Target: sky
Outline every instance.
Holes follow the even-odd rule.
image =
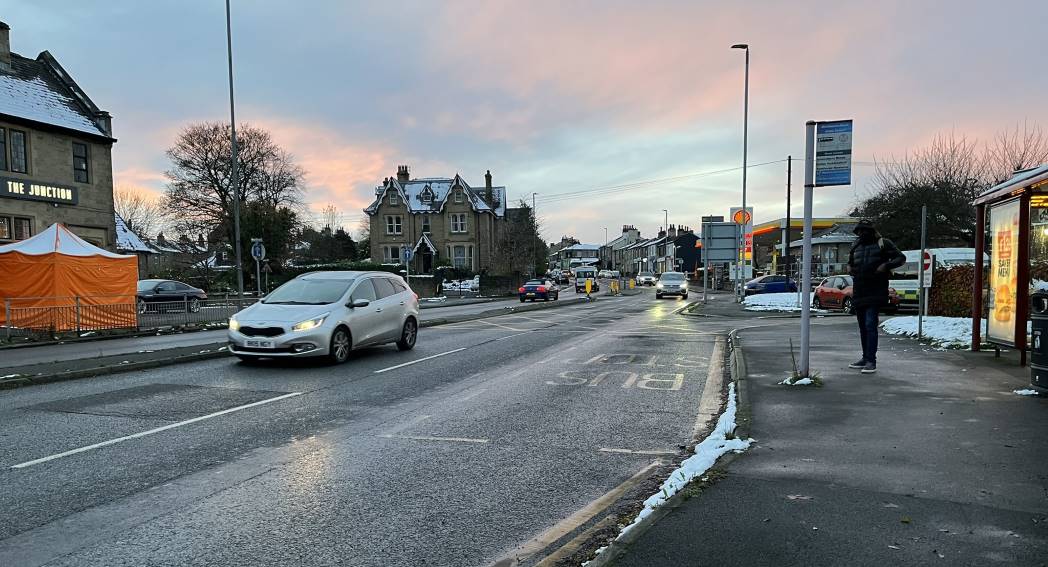
[[[725,214],[742,200],[744,53],[729,46],[748,42],[751,54],[747,198],[757,223],[785,216],[786,157],[802,158],[806,120],[854,119],[854,184],[815,190],[814,215],[841,215],[872,189],[873,161],[897,158],[947,132],[982,141],[1023,121],[1048,127],[1048,74],[1043,73],[1048,44],[1048,2],[952,0],[679,2],[643,1],[409,1],[387,2],[232,0],[237,121],[268,129],[307,171],[306,201],[314,212],[331,203],[343,212],[346,228],[355,229],[377,186],[405,163],[417,177],[462,177],[480,187],[487,169],[513,202],[535,199],[544,237],[552,242],[567,234],[595,244],[616,236],[627,223],[652,236],[663,224],[665,208],[671,224],[698,227],[700,215]],[[49,49],[98,105],[113,114],[115,184],[163,193],[167,151],[182,128],[197,121],[229,121],[224,2],[214,0],[78,2],[9,2],[0,18],[11,26],[12,51],[28,57]],[[801,216],[802,161],[793,163],[793,216]]]

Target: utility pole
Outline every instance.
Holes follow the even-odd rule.
[[[742,170],[742,207],[744,221],[746,216],[747,190],[747,162],[748,140],[748,92],[750,57],[750,52],[748,44],[734,44],[731,49],[741,49],[745,51],[744,101],[743,159]],[[741,297],[741,283],[744,278],[745,271],[748,261],[743,250],[740,262],[736,263],[738,269],[740,263],[742,268],[736,270],[736,279],[737,297]],[[745,230],[749,223],[744,223],[740,229],[743,233],[739,243],[745,246]]]
[[[536,271],[535,264],[535,258],[537,250],[536,240],[539,236],[536,206],[536,198],[537,192],[532,192],[532,216],[535,229],[535,233],[532,239],[531,246],[529,247],[531,251],[530,255],[528,273],[530,274],[534,271]],[[534,275],[538,275],[536,272]]]
[[[926,234],[927,206],[922,204],[921,215],[921,250],[919,262],[918,293],[919,304],[918,309],[918,339],[923,338],[923,322],[926,314],[927,302],[926,291],[924,285],[924,265],[926,250]],[[934,269],[934,265],[930,268]]]
[[[242,267],[241,236],[240,231],[240,202],[238,156],[238,149],[235,120],[233,69],[231,34],[230,0],[226,0],[227,48],[231,124],[231,182],[234,222],[234,243],[238,290],[238,297],[243,299],[244,291],[244,281]]]
[[[786,207],[785,228],[783,235],[783,243],[784,269],[788,281],[790,277],[790,261],[789,246],[791,230],[791,200],[792,160],[792,156],[788,156],[787,175],[787,181],[786,185],[787,189]]]

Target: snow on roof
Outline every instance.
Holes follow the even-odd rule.
[[[0,113],[15,117],[100,136],[108,136],[90,117],[63,84],[48,71],[46,65],[40,61],[22,57],[12,53],[12,66],[9,72],[0,71]]]
[[[592,244],[576,244],[562,249],[562,251],[575,250],[599,250],[600,245]]]
[[[150,247],[136,234],[129,228],[124,220],[119,214],[115,214],[116,238],[116,246],[117,250],[128,252],[144,252],[151,253],[156,251]]]
[[[395,190],[405,202],[410,213],[438,213],[442,211],[454,187],[459,186],[475,211],[491,211],[499,217],[504,217],[506,210],[506,190],[504,186],[492,187],[493,207],[482,198],[483,188],[476,189],[471,187],[457,174],[455,178],[418,178],[403,182],[391,177],[386,185],[376,187],[376,200],[364,211],[370,214],[375,213],[382,198],[391,190]]]
[[[95,256],[114,258],[129,258],[134,256],[118,254],[100,248],[80,238],[60,223],[56,223],[31,238],[6,245],[0,247],[0,254],[16,252],[27,255],[36,256],[56,253],[68,256],[86,257]]]

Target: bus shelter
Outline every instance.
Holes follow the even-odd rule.
[[[983,316],[986,320],[986,341],[992,344],[1014,348],[1020,352],[1020,363],[1025,366],[1028,352],[1027,327],[1030,309],[1031,271],[1032,264],[1048,264],[1048,163],[1039,167],[1018,171],[1008,180],[987,190],[976,199],[976,258],[982,257],[988,242],[990,261],[988,273],[982,262],[976,262],[972,304],[972,351],[978,350],[982,341]]]

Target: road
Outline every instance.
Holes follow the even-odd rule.
[[[45,363],[78,360],[91,357],[102,357],[184,347],[210,345],[226,341],[226,329],[218,329],[159,335],[152,335],[100,340],[72,341],[59,344],[18,348],[4,350],[0,356],[0,368],[12,368]],[[519,306],[517,299],[499,299],[494,301],[461,305],[451,304],[439,307],[423,309],[419,315],[422,321],[469,315],[494,310]],[[576,297],[572,293],[562,296],[565,300]]]
[[[363,350],[341,367],[298,361],[250,366],[225,358],[132,373],[11,390],[0,399],[0,565],[432,565],[488,565],[519,547],[690,441],[711,362],[724,356],[723,339],[705,319],[674,315],[682,301],[656,301],[648,289],[641,295],[423,329],[416,350],[403,353],[390,346]]]

